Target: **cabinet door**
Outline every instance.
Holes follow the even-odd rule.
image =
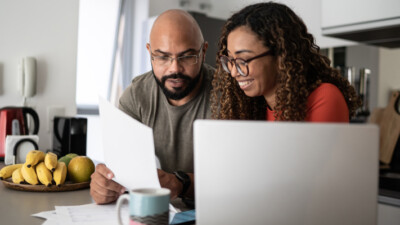
[[[347,25],[355,25],[364,23],[369,22],[375,22],[392,19],[400,18],[400,0],[322,0],[322,28],[326,28]]]
[[[382,204],[378,204],[378,225],[398,225],[400,222],[400,207],[398,207],[390,205]]]

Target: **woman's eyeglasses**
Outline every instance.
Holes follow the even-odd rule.
[[[239,58],[228,58],[230,57],[224,55],[220,56],[220,60],[223,68],[226,72],[230,74],[232,70],[234,65],[235,65],[237,70],[240,75],[245,77],[248,76],[249,72],[248,65],[252,60],[263,57],[269,55],[273,55],[273,54],[272,50],[269,50],[265,52],[259,55],[258,55],[246,60]]]

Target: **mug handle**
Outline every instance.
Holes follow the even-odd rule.
[[[118,198],[116,206],[117,210],[117,215],[119,224],[122,225],[123,225],[123,223],[121,217],[121,212],[120,212],[122,204],[126,201],[129,202],[130,198],[129,200],[129,194],[124,194],[122,195]]]

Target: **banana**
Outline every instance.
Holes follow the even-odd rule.
[[[54,172],[57,165],[57,155],[51,152],[47,152],[49,153],[46,153],[44,160],[45,165],[50,171]]]
[[[26,162],[21,168],[21,172],[25,181],[29,183],[30,184],[34,185],[38,184],[38,180],[34,166],[30,166],[29,168]]]
[[[63,162],[58,162],[57,166],[54,172],[53,173],[53,178],[55,182],[58,187],[65,183],[67,172],[67,168],[65,163]]]
[[[5,179],[4,180],[12,176],[12,173],[17,169],[22,167],[22,164],[13,164],[15,165],[10,165],[3,167],[0,171],[0,178],[1,180]]]
[[[21,172],[21,168],[19,168],[15,170],[12,174],[12,179],[13,183],[18,184],[20,184],[24,182],[25,181],[23,177]]]
[[[48,187],[52,185],[52,175],[50,171],[47,167],[46,167],[44,162],[40,162],[36,167],[36,173],[38,178],[40,182]]]
[[[28,169],[29,167],[37,165],[39,162],[43,161],[45,157],[45,153],[38,150],[31,150],[28,154],[27,153],[26,160],[25,164],[27,165]]]

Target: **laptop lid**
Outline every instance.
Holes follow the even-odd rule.
[[[194,129],[196,224],[278,224],[337,225],[376,224],[377,215],[379,128],[374,125],[273,122],[196,120],[194,124]]]

